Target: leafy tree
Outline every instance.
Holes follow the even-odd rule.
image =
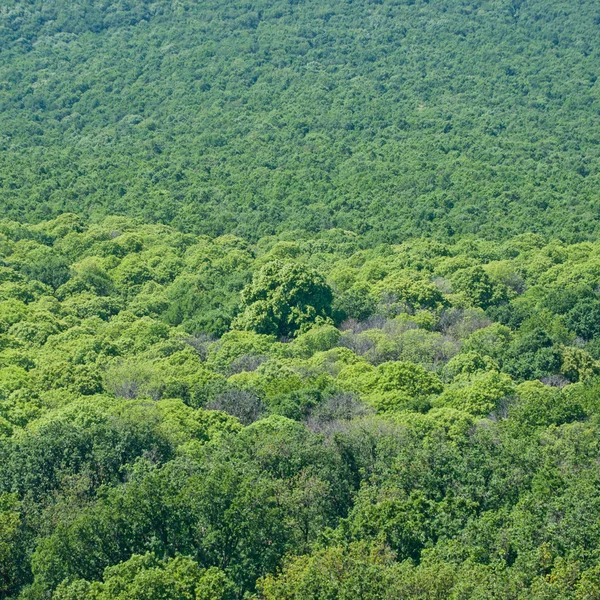
[[[508,375],[492,371],[490,372],[476,373],[466,381],[459,381],[447,389],[437,398],[433,402],[433,406],[442,406],[452,408],[476,415],[486,415],[495,410],[499,409],[502,401],[508,399],[515,391],[514,383]]]
[[[234,363],[239,361],[244,357],[262,357],[269,354],[275,338],[271,336],[262,334],[258,334],[251,331],[239,331],[233,330],[223,335],[218,342],[214,343],[208,350],[207,361],[214,369],[223,372],[229,371]]]
[[[478,353],[483,356],[488,356],[494,359],[500,359],[504,354],[513,336],[509,327],[496,323],[486,327],[482,328],[474,332],[467,340],[464,346],[465,351],[473,351]]]
[[[291,345],[293,349],[293,353],[298,356],[305,357],[310,357],[319,352],[324,352],[333,348],[336,346],[341,336],[339,330],[332,325],[325,325],[312,328],[297,336]]]
[[[319,274],[298,264],[274,261],[265,265],[255,276],[251,285],[244,289],[241,296],[241,305],[242,311],[234,323],[240,328],[253,330],[258,333],[283,337],[293,335],[315,323],[325,323],[331,319],[333,294],[330,288]]]
[[[498,364],[488,356],[482,356],[476,352],[471,351],[458,354],[448,361],[443,368],[443,375],[448,381],[459,377],[472,375],[478,372],[482,372],[499,369]]]
[[[22,269],[24,274],[28,277],[32,279],[38,280],[45,284],[50,286],[55,289],[66,283],[70,277],[69,262],[66,257],[60,255],[48,247],[43,247],[38,251],[29,255],[27,260]]]
[[[481,266],[476,266],[463,269],[459,269],[453,276],[452,281],[454,289],[463,295],[470,306],[485,308],[505,300],[505,290],[502,286],[494,285],[487,274]]]
[[[509,409],[511,423],[523,423],[529,426],[538,427],[554,424],[558,425],[582,419],[586,414],[581,396],[576,390],[562,389],[556,389],[545,386],[540,382],[528,382],[520,384],[517,388],[517,401]]]
[[[564,347],[561,352],[562,356],[561,373],[567,377],[571,381],[582,381],[591,378],[600,374],[600,365],[584,350],[572,347]]]
[[[560,352],[554,347],[551,339],[543,329],[538,329],[522,335],[514,341],[508,349],[503,361],[503,369],[516,378],[525,379],[534,379],[559,372],[561,363]]]
[[[3,492],[0,496],[0,594],[7,597],[15,593],[19,589],[19,584],[27,575],[27,567],[25,553],[25,539],[26,534],[23,527],[23,508],[16,495]]]
[[[367,545],[361,542],[344,547],[333,547],[321,550],[314,554],[295,558],[289,557],[280,577],[268,576],[260,581],[259,585],[262,599],[271,600],[286,598],[290,600],[343,600],[359,597],[365,600],[384,600],[395,598],[398,591],[395,585],[397,574],[393,554],[383,547]]]
[[[600,327],[598,324],[600,321],[600,301],[595,298],[591,299],[585,299],[577,302],[571,310],[567,313],[566,318],[568,326],[579,336],[588,341],[596,337],[600,334]]]
[[[360,321],[364,321],[377,311],[377,299],[372,295],[370,285],[364,282],[358,282],[348,289],[340,293],[336,293],[334,300],[334,314],[340,322],[347,318]]]
[[[113,289],[113,282],[111,278],[98,260],[92,256],[83,260],[78,264],[73,266],[74,276],[56,291],[59,298],[64,298],[71,294],[85,291],[89,291],[99,296],[109,296]]]
[[[582,597],[596,594],[599,529],[597,336],[585,320],[592,313],[600,276],[597,241],[559,242],[528,234],[506,242],[461,235],[443,244],[424,238],[374,246],[371,238],[337,230],[327,232],[283,231],[254,243],[229,235],[211,239],[126,217],[96,217],[93,223],[69,215],[32,225],[0,220],[0,584],[0,595],[27,600],[43,598],[168,597],[322,597],[459,598]],[[280,305],[289,335],[229,327],[251,272],[263,286],[264,298],[241,307],[240,320],[264,302]],[[338,318],[326,281],[376,308],[365,320],[348,319],[337,328],[329,319]],[[485,273],[494,295],[485,311],[452,285],[453,279]],[[57,289],[37,279],[35,260],[63,256],[71,277]]]
[[[165,560],[158,560],[151,552],[144,555],[133,555],[129,560],[105,569],[102,582],[88,582],[84,580],[77,580],[60,584],[52,596],[53,600],[130,600],[134,599],[161,600],[167,598],[175,600],[226,600],[233,597],[230,583],[223,572],[216,568],[202,569],[190,558],[180,556]]]
[[[421,309],[438,309],[446,305],[447,301],[437,287],[433,284],[411,275],[401,274],[388,275],[375,286],[375,292],[379,297],[379,301],[385,305],[387,313],[402,312],[403,308],[410,311]]]

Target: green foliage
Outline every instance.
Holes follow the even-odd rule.
[[[503,363],[505,370],[514,377],[520,379],[534,379],[542,377],[546,374],[560,372],[560,353],[553,345],[552,338],[542,329],[537,329],[530,332],[526,332],[512,343],[507,349]]]
[[[572,347],[564,347],[562,350],[562,356],[561,373],[571,381],[583,381],[587,379],[592,378],[600,374],[600,365],[584,350]]]
[[[424,396],[438,393],[443,389],[441,383],[435,375],[427,372],[424,368],[410,363],[400,362],[389,362],[381,365],[375,370],[373,381],[366,384],[368,388],[383,392],[388,392],[401,391],[406,393],[411,396]]]
[[[208,351],[207,358],[207,363],[217,371],[225,372],[237,366],[240,370],[244,370],[244,362],[248,362],[253,357],[260,359],[267,356],[275,340],[274,337],[256,333],[249,331],[239,331],[233,330],[223,335],[218,342],[211,345]]]
[[[578,301],[567,314],[567,323],[571,330],[584,339],[589,340],[597,336],[600,332],[598,328],[598,323],[600,319],[600,302],[595,298],[591,299]]]
[[[53,596],[53,600],[131,600],[135,599],[160,600],[167,598],[175,600],[226,600],[231,597],[230,584],[223,572],[216,568],[202,569],[192,559],[180,556],[175,558],[161,561],[151,554],[134,555],[127,561],[105,569],[102,582],[90,583],[82,579],[59,585]]]
[[[512,337],[511,331],[508,327],[498,324],[493,324],[488,327],[477,330],[469,337],[465,344],[465,350],[469,351],[476,352],[483,356],[488,356],[494,359],[498,359],[504,355]]]
[[[600,261],[598,183],[600,13],[596,1],[421,0],[167,1],[3,0],[0,10],[0,575],[0,598],[16,600],[297,600],[414,599],[579,600],[600,598]]]
[[[570,388],[556,389],[545,386],[540,382],[526,382],[517,387],[518,401],[510,409],[510,418],[515,423],[523,423],[529,426],[542,426],[559,425],[582,419],[585,415],[584,403],[577,388]]]
[[[481,266],[471,267],[457,270],[452,277],[453,288],[462,295],[469,306],[488,308],[492,305],[506,300],[506,291],[502,286],[494,285],[487,274]]]
[[[332,547],[318,551],[315,555],[290,558],[285,565],[283,574],[277,578],[269,576],[260,581],[261,598],[268,600],[347,600],[353,598],[361,598],[365,600],[390,600],[396,597],[395,576],[397,572],[392,553],[381,547],[358,543],[343,547]]]
[[[376,311],[377,307],[377,299],[371,293],[371,288],[366,282],[358,282],[350,288],[337,294],[335,299],[334,308],[336,316],[364,321]]]
[[[18,590],[20,580],[24,575],[26,571],[24,551],[25,547],[24,539],[22,506],[16,494],[10,494],[4,491],[0,496],[0,594],[7,596]]]
[[[514,392],[514,383],[507,374],[491,371],[476,374],[466,380],[460,380],[448,388],[437,398],[433,402],[434,406],[440,406],[452,408],[476,415],[486,415],[499,408],[502,401],[508,399]]]
[[[488,356],[482,356],[476,352],[470,351],[459,353],[447,362],[443,369],[443,373],[446,379],[451,380],[459,377],[472,375],[478,372],[485,371],[498,370],[498,366],[496,362]]]
[[[386,303],[386,311],[390,313],[401,312],[403,308],[412,311],[420,309],[438,309],[448,303],[438,288],[432,284],[412,276],[400,273],[400,274],[389,275],[377,284],[374,291],[380,302]]]
[[[298,336],[291,345],[293,348],[293,352],[296,356],[303,357],[310,357],[319,352],[324,352],[333,348],[338,344],[341,334],[338,329],[331,325],[324,325],[312,328]]]
[[[275,335],[282,337],[289,336],[306,329],[315,323],[325,323],[331,320],[333,295],[330,288],[319,274],[298,264],[273,261],[260,269],[249,286],[244,289],[241,295],[241,305],[242,311],[234,324],[238,327],[255,331],[260,334]]]
[[[593,597],[597,589],[599,396],[596,331],[585,324],[587,305],[592,313],[600,278],[596,243],[566,244],[526,235],[505,243],[464,239],[445,244],[424,239],[370,249],[359,237],[339,231],[310,235],[298,232],[265,238],[255,245],[232,236],[209,239],[122,217],[99,218],[93,226],[69,215],[33,226],[1,222],[0,253],[0,313],[0,595],[22,600],[116,598],[357,598],[444,598]],[[59,285],[35,270],[36,260],[62,256],[70,277]],[[343,310],[349,290],[367,307],[360,320]],[[270,323],[270,332],[256,331],[253,315]]]
[[[374,369],[363,372],[358,371],[355,377],[351,378],[349,382],[350,387],[363,393],[368,402],[381,411],[387,411],[402,410],[408,407],[420,408],[429,396],[437,394],[443,390],[443,385],[436,375],[425,370],[422,366],[405,362],[386,362]],[[347,370],[344,374],[347,378],[349,374]]]
[[[425,234],[436,239],[477,233],[487,238],[504,239],[523,232],[545,232],[573,242],[597,235],[597,108],[597,3],[585,0],[576,6],[566,0],[555,0],[550,11],[545,0],[495,2],[467,7],[462,1],[355,3],[310,0],[291,5],[281,0],[252,4],[184,1],[174,4],[136,0],[114,4],[95,4],[87,0],[5,0],[0,18],[0,161],[2,165],[0,200],[4,215],[36,222],[72,210],[90,215],[127,214],[213,236],[234,232],[255,239],[285,231],[322,231],[335,227],[366,234],[371,244]],[[31,232],[5,228],[29,241],[79,230],[81,222],[70,216]]]

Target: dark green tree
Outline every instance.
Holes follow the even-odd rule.
[[[319,273],[300,264],[280,261],[274,261],[265,265],[254,277],[252,283],[243,290],[241,296],[241,312],[234,322],[235,327],[252,330],[258,333],[274,335],[281,337],[294,335],[315,323],[325,323],[331,321],[333,295],[330,287]]]

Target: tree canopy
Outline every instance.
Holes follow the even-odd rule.
[[[542,232],[573,241],[596,237],[599,230],[598,179],[598,78],[600,74],[597,2],[560,0],[363,0],[341,3],[333,0],[179,1],[4,0],[0,23],[0,200],[5,216],[36,222],[70,211],[89,215],[126,214],[212,236],[233,233],[252,240],[290,230],[318,231],[337,227],[363,234],[370,243],[403,241],[407,237],[430,235],[440,239],[471,233],[490,239],[505,239],[524,232]]]
[[[526,235],[499,242],[463,238],[444,244],[424,238],[370,248],[355,234],[339,231],[266,237],[255,243],[229,235],[211,239],[126,217],[110,217],[89,225],[72,214],[32,225],[0,220],[0,595],[17,600],[191,599],[370,598],[488,598],[492,589],[499,599],[594,598],[598,595],[598,472],[600,344],[597,331],[581,322],[597,300],[599,243],[569,244]],[[366,299],[359,318],[348,300],[349,290]]]
[[[0,600],[600,600],[600,119],[600,6],[592,0],[202,0],[1,0],[0,5]]]

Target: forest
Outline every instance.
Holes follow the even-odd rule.
[[[0,221],[0,587],[2,598],[69,600],[401,599],[444,598],[587,599],[600,598],[600,473],[598,469],[600,427],[600,242],[565,243],[529,233],[499,242],[466,237],[449,244],[425,238],[365,248],[360,236],[336,228],[313,235],[291,232],[250,242],[230,234],[213,239],[117,215],[92,224],[67,213],[31,226],[8,220]]]
[[[232,233],[250,240],[297,229],[313,232],[339,227],[361,234],[369,244],[403,242],[408,236],[444,239],[466,234],[498,240],[533,231],[573,242],[595,239],[600,231],[599,173],[600,147],[600,5],[591,0],[201,0],[2,0],[0,12],[0,197],[5,217],[32,222],[51,219],[66,211],[100,217],[113,215],[136,216],[193,233],[217,236]]]
[[[0,4],[0,600],[600,600],[600,4],[589,0],[4,0]]]

